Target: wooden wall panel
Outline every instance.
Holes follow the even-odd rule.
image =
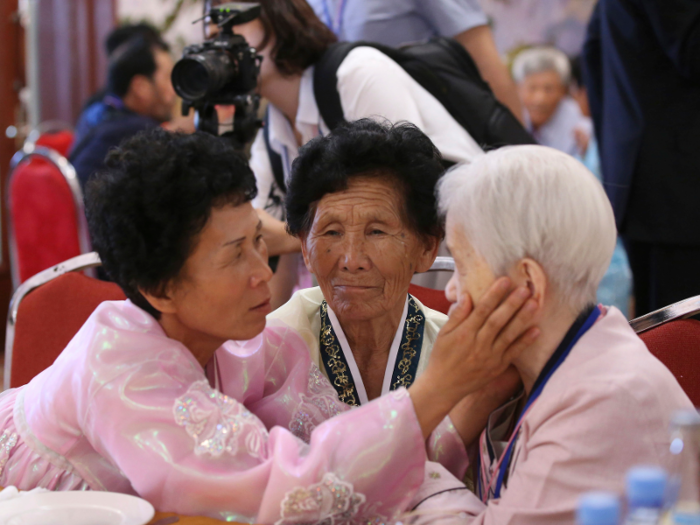
[[[19,91],[24,84],[23,51],[23,42],[24,34],[21,28],[17,14],[18,0],[0,0],[0,193],[3,197],[0,201],[0,217],[2,217],[0,233],[1,238],[2,262],[0,269],[0,354],[4,348],[5,323],[12,289],[10,273],[4,196],[10,160],[17,147],[15,140],[7,137],[6,132],[8,127],[17,125],[17,116],[19,112]]]
[[[41,120],[58,120],[69,123],[74,123],[86,99],[103,85],[106,73],[106,57],[103,48],[103,41],[116,22],[115,0],[39,0],[41,16],[39,22],[40,31],[39,56],[40,64]]]

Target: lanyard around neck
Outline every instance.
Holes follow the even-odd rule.
[[[510,459],[513,452],[516,439],[523,421],[528,412],[539,397],[547,383],[556,371],[568,356],[572,349],[578,341],[593,325],[602,313],[598,307],[594,307],[592,311],[586,316],[583,323],[556,360],[546,373],[538,378],[513,431],[506,447],[501,456],[496,468],[497,474],[497,478],[494,493],[494,498],[499,499],[506,472],[509,470]],[[489,483],[484,493],[483,497],[488,499],[491,483]]]

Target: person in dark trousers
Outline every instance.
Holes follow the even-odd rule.
[[[583,51],[584,80],[588,89],[591,110],[600,151],[603,181],[614,208],[618,229],[626,242],[634,279],[636,315],[641,315],[700,293],[700,176],[700,3],[696,0],[600,0],[593,13]]]
[[[103,167],[105,157],[109,150],[140,131],[157,126],[170,120],[176,97],[170,78],[173,66],[173,62],[167,45],[162,40],[151,38],[138,34],[120,45],[111,55],[108,72],[107,93],[102,100],[103,107],[98,119],[92,126],[82,132],[78,130],[70,156],[70,160],[75,168],[82,188],[88,180]]]

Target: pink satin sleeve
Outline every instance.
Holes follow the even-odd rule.
[[[278,330],[268,328],[260,339],[237,353],[220,349],[217,354],[222,382],[219,393],[193,368],[153,359],[135,365],[92,393],[84,428],[91,445],[125,474],[138,494],[152,502],[157,509],[234,521],[265,523],[334,522],[384,520],[405,509],[423,479],[426,456],[422,434],[407,390],[401,389],[360,408],[347,411],[330,393],[331,387],[320,374],[299,341]]]
[[[446,416],[430,436],[427,443],[427,454],[430,461],[439,463],[447,469],[452,475],[461,480],[465,476],[469,463],[469,459],[467,451],[463,441],[453,424],[449,416]]]

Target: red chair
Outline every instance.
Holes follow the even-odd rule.
[[[409,285],[409,293],[415,297],[423,304],[429,308],[439,311],[446,314],[449,310],[451,304],[446,298],[444,290],[438,290],[413,284]],[[454,259],[451,257],[437,257],[430,269],[429,272],[440,271],[454,271]]]
[[[16,291],[11,301],[6,330],[4,384],[6,389],[18,387],[27,383],[35,376],[51,365],[100,303],[107,300],[122,300],[126,298],[118,285],[88,277],[78,272],[101,265],[99,257],[95,252],[79,256],[39,273],[22,284]]]
[[[51,149],[63,156],[67,158],[74,141],[74,134],[70,126],[59,121],[47,121],[42,123],[35,129],[30,132],[25,142],[25,146],[39,146]]]
[[[700,313],[700,295],[671,305],[633,320],[629,323],[647,346],[651,353],[657,357],[671,371],[695,406],[700,406],[700,321],[687,318]]]
[[[67,159],[53,150],[29,143],[12,158],[8,187],[9,231],[12,275],[15,288],[30,277],[45,269],[83,253],[90,253],[90,244],[84,212],[82,192],[74,169]]]

